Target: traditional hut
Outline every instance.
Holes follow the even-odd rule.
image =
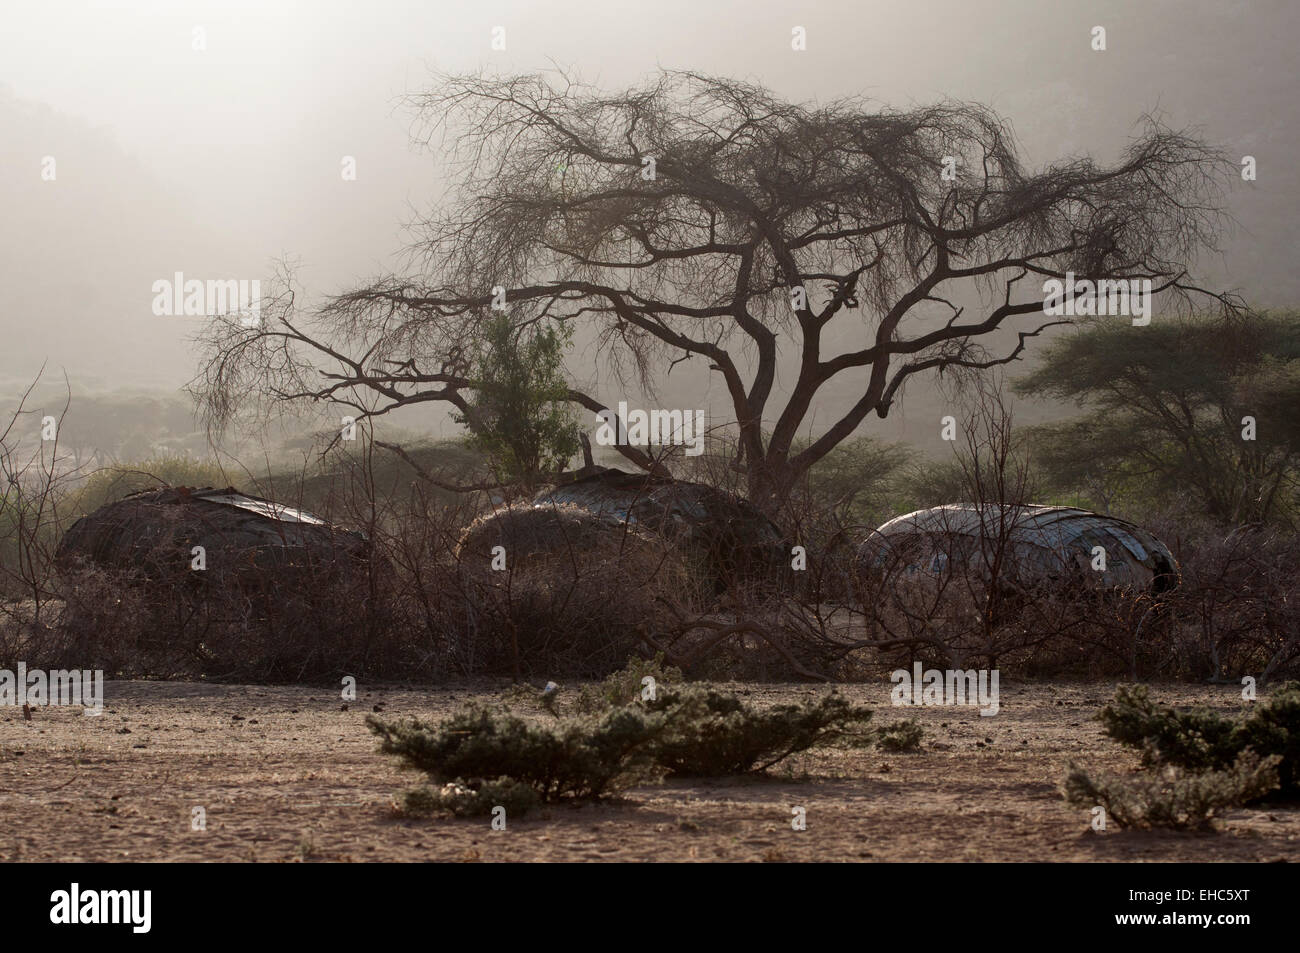
[[[790,549],[780,529],[754,505],[740,497],[715,487],[610,469],[540,492],[534,499],[534,505],[571,505],[587,510],[613,527],[632,523],[678,543],[694,562],[709,573],[719,586],[738,579],[774,578],[788,562]]]
[[[566,504],[531,504],[523,503],[501,508],[477,519],[467,527],[458,543],[457,556],[460,565],[469,571],[491,573],[497,557],[511,573],[523,569],[563,567],[635,567],[637,577],[642,581],[661,572],[670,573],[679,562],[664,539],[636,526],[625,524],[621,532],[612,532],[610,523],[584,508]]]
[[[193,488],[181,486],[135,492],[76,521],[62,537],[55,554],[64,571],[86,568],[137,573],[152,581],[180,578],[201,567],[205,574],[193,578],[242,586],[328,578],[357,570],[369,557],[369,546],[363,534],[341,529],[309,513],[229,488]]]
[[[937,576],[949,570],[989,574],[996,561],[1001,578],[1024,584],[1054,581],[1081,580],[1108,588],[1128,587],[1157,592],[1174,588],[1179,580],[1176,561],[1166,545],[1147,531],[1130,522],[1071,507],[960,503],[920,510],[892,519],[875,530],[859,547],[859,565],[867,572],[893,572],[905,577]]]

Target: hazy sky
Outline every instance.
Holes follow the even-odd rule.
[[[400,95],[422,88],[430,69],[517,72],[563,66],[609,88],[635,84],[658,67],[686,68],[756,80],[793,99],[828,99],[857,91],[897,106],[949,97],[986,102],[1011,119],[1031,164],[1084,151],[1112,161],[1144,111],[1159,110],[1172,126],[1195,125],[1232,154],[1256,154],[1260,179],[1229,194],[1240,228],[1211,276],[1266,305],[1300,304],[1297,270],[1297,70],[1293,46],[1300,29],[1300,5],[1288,0],[1005,0],[798,2],[409,2],[222,2],[19,3],[4,0],[0,17],[0,391],[32,375],[43,360],[85,387],[175,386],[192,377],[195,362],[185,343],[196,319],[152,316],[150,283],[179,271],[198,277],[263,276],[276,256],[296,257],[309,292],[325,295],[394,265],[404,240],[402,224],[437,195],[438,157],[412,152]],[[1107,27],[1108,51],[1093,53],[1088,32],[1095,24]],[[339,165],[346,154],[357,157],[357,181],[343,181]],[[790,30],[806,27],[808,50],[791,51]],[[506,27],[506,51],[490,49],[492,27]],[[56,181],[40,179],[45,155],[57,159]],[[193,49],[198,27],[207,49]]]

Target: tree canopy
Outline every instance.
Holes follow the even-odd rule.
[[[909,378],[925,371],[986,368],[1011,362],[1051,320],[1043,314],[1043,282],[1063,278],[1151,280],[1157,294],[1190,296],[1189,261],[1214,244],[1221,222],[1220,185],[1228,163],[1200,140],[1149,120],[1113,166],[1069,156],[1034,172],[1024,168],[1006,121],[982,106],[960,102],[891,110],[856,96],[825,103],[791,103],[756,85],[694,73],[665,71],[639,87],[610,95],[561,75],[441,77],[434,89],[411,98],[418,143],[433,150],[455,179],[448,196],[416,224],[411,274],[381,277],[333,298],[308,317],[272,310],[255,329],[224,322],[214,330],[198,388],[211,420],[228,418],[238,393],[260,392],[276,400],[351,400],[369,416],[426,401],[446,401],[463,413],[474,382],[457,359],[493,307],[589,328],[602,351],[606,393],[571,388],[568,400],[595,413],[617,404],[608,389],[631,380],[653,391],[673,362],[701,360],[726,388],[734,421],[733,465],[745,473],[751,499],[780,504],[803,474],[874,414],[886,416]],[[815,402],[832,385],[850,398],[830,415]],[[951,299],[973,290],[986,305],[970,316]],[[656,464],[640,447],[619,446],[622,455],[647,470]],[[798,362],[792,381],[776,387],[781,357]],[[831,338],[852,342],[837,351]]]
[[[1113,321],[1091,325],[1049,345],[1037,370],[1015,382],[1018,392],[1072,400],[1089,409],[1087,415],[1059,424],[1034,429],[1035,460],[1059,487],[1087,493],[1104,506],[1118,493],[1155,497],[1193,493],[1210,516],[1236,523],[1266,520],[1291,503],[1300,453],[1300,315],[1289,313],[1158,317],[1146,328]]]

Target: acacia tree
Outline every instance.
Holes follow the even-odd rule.
[[[1300,461],[1300,314],[1276,313],[1155,319],[1149,328],[1111,322],[1094,324],[1048,346],[1041,365],[1015,383],[1019,392],[1075,401],[1089,409],[1085,416],[1031,430],[1037,461],[1061,489],[1085,491],[1107,506],[1112,496],[1140,494],[1164,499],[1190,496],[1211,516],[1229,523],[1265,522],[1290,507]]]
[[[436,149],[457,180],[448,197],[416,226],[410,276],[380,278],[336,297],[302,322],[265,321],[256,329],[225,322],[214,335],[199,389],[210,417],[220,421],[236,394],[251,390],[279,400],[353,400],[368,416],[427,401],[447,401],[462,411],[469,381],[455,358],[494,304],[593,328],[607,368],[621,384],[634,379],[651,391],[659,372],[679,361],[702,361],[723,381],[734,413],[734,465],[744,472],[751,499],[778,505],[806,471],[874,414],[886,416],[907,379],[922,372],[986,368],[1016,360],[1031,337],[1053,322],[1043,315],[1043,281],[1055,278],[1152,280],[1156,292],[1189,295],[1188,262],[1218,235],[1223,158],[1199,140],[1149,121],[1115,166],[1073,157],[1027,172],[1004,121],[984,107],[955,101],[909,110],[881,109],[856,96],[824,104],[791,103],[756,85],[687,72],[664,72],[643,86],[610,96],[562,76],[451,76],[412,99],[419,145]],[[815,397],[851,380],[851,398],[820,430],[809,429]],[[798,363],[792,383],[777,392],[778,358],[785,353]],[[573,389],[568,399],[592,412],[606,410],[599,394]],[[635,447],[621,446],[622,455],[647,470],[665,466]],[[964,287],[986,303],[972,316],[953,303]],[[836,352],[832,337],[854,342]]]

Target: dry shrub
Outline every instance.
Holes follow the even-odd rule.
[[[1093,776],[1071,763],[1063,788],[1068,803],[1081,808],[1104,807],[1107,816],[1126,828],[1148,829],[1153,828],[1187,829],[1204,826],[1214,816],[1267,795],[1278,787],[1277,765],[1280,759],[1276,754],[1262,759],[1251,750],[1241,754],[1225,769],[1195,772],[1169,766],[1157,772],[1126,776]]]
[[[158,624],[158,605],[154,595],[148,591],[146,577],[139,571],[112,572],[92,567],[62,573],[52,585],[62,598],[62,610],[57,621],[51,626],[39,656],[47,667],[60,666],[102,669],[108,673],[168,677],[192,672],[170,646],[167,631]]]
[[[601,677],[619,668],[632,653],[645,652],[653,640],[671,628],[674,618],[669,606],[689,600],[696,585],[677,550],[667,540],[628,524],[613,524],[575,506],[515,506],[503,508],[469,526],[457,547],[463,591],[472,619],[472,667],[492,671],[536,672]],[[493,547],[505,547],[505,570],[492,570]]]
[[[1262,681],[1300,676],[1300,536],[1281,527],[1226,527],[1182,514],[1163,514],[1152,519],[1171,543],[1181,567],[1181,586],[1164,598],[1167,608],[1147,636],[1160,655],[1158,673],[1238,683],[1245,674]]]
[[[434,725],[416,719],[388,721],[368,715],[366,724],[381,740],[381,752],[399,757],[403,767],[422,771],[434,782],[445,786],[440,794],[426,790],[406,799],[406,809],[480,811],[491,806],[490,796],[517,795],[516,784],[528,787],[541,802],[598,799],[666,774],[712,776],[761,772],[795,753],[869,736],[866,726],[873,713],[833,692],[798,704],[756,708],[737,697],[702,687],[684,687],[659,694],[656,699],[609,707],[603,713],[538,724],[497,709],[476,704]],[[471,794],[491,787],[487,798]]]
[[[59,625],[64,643],[83,667],[100,667],[117,675],[183,676],[272,682],[316,680],[379,670],[394,640],[381,589],[388,572],[383,556],[375,556],[362,536],[324,525],[279,527],[236,507],[194,501],[189,491],[166,489],[129,497],[106,506],[73,525],[60,544],[56,587],[65,601]],[[206,567],[193,567],[192,547],[205,547]]]
[[[317,680],[385,668],[377,656],[390,648],[393,629],[374,625],[383,609],[372,609],[365,578],[341,578],[333,572],[299,572],[288,578],[269,578],[259,587],[237,585],[218,576],[204,578],[201,572],[146,577],[137,572],[83,568],[66,572],[57,584],[67,600],[58,627],[63,654],[83,667],[98,667],[117,674],[273,682]],[[47,656],[56,644],[46,643]]]
[[[1146,686],[1120,686],[1115,697],[1098,715],[1109,737],[1142,751],[1145,764],[1168,764],[1192,770],[1226,770],[1243,751],[1250,750],[1264,756],[1277,756],[1277,778],[1284,796],[1300,797],[1300,683],[1288,682],[1271,691],[1264,699],[1252,705],[1242,717],[1234,718],[1205,708],[1177,709],[1154,703]]]

